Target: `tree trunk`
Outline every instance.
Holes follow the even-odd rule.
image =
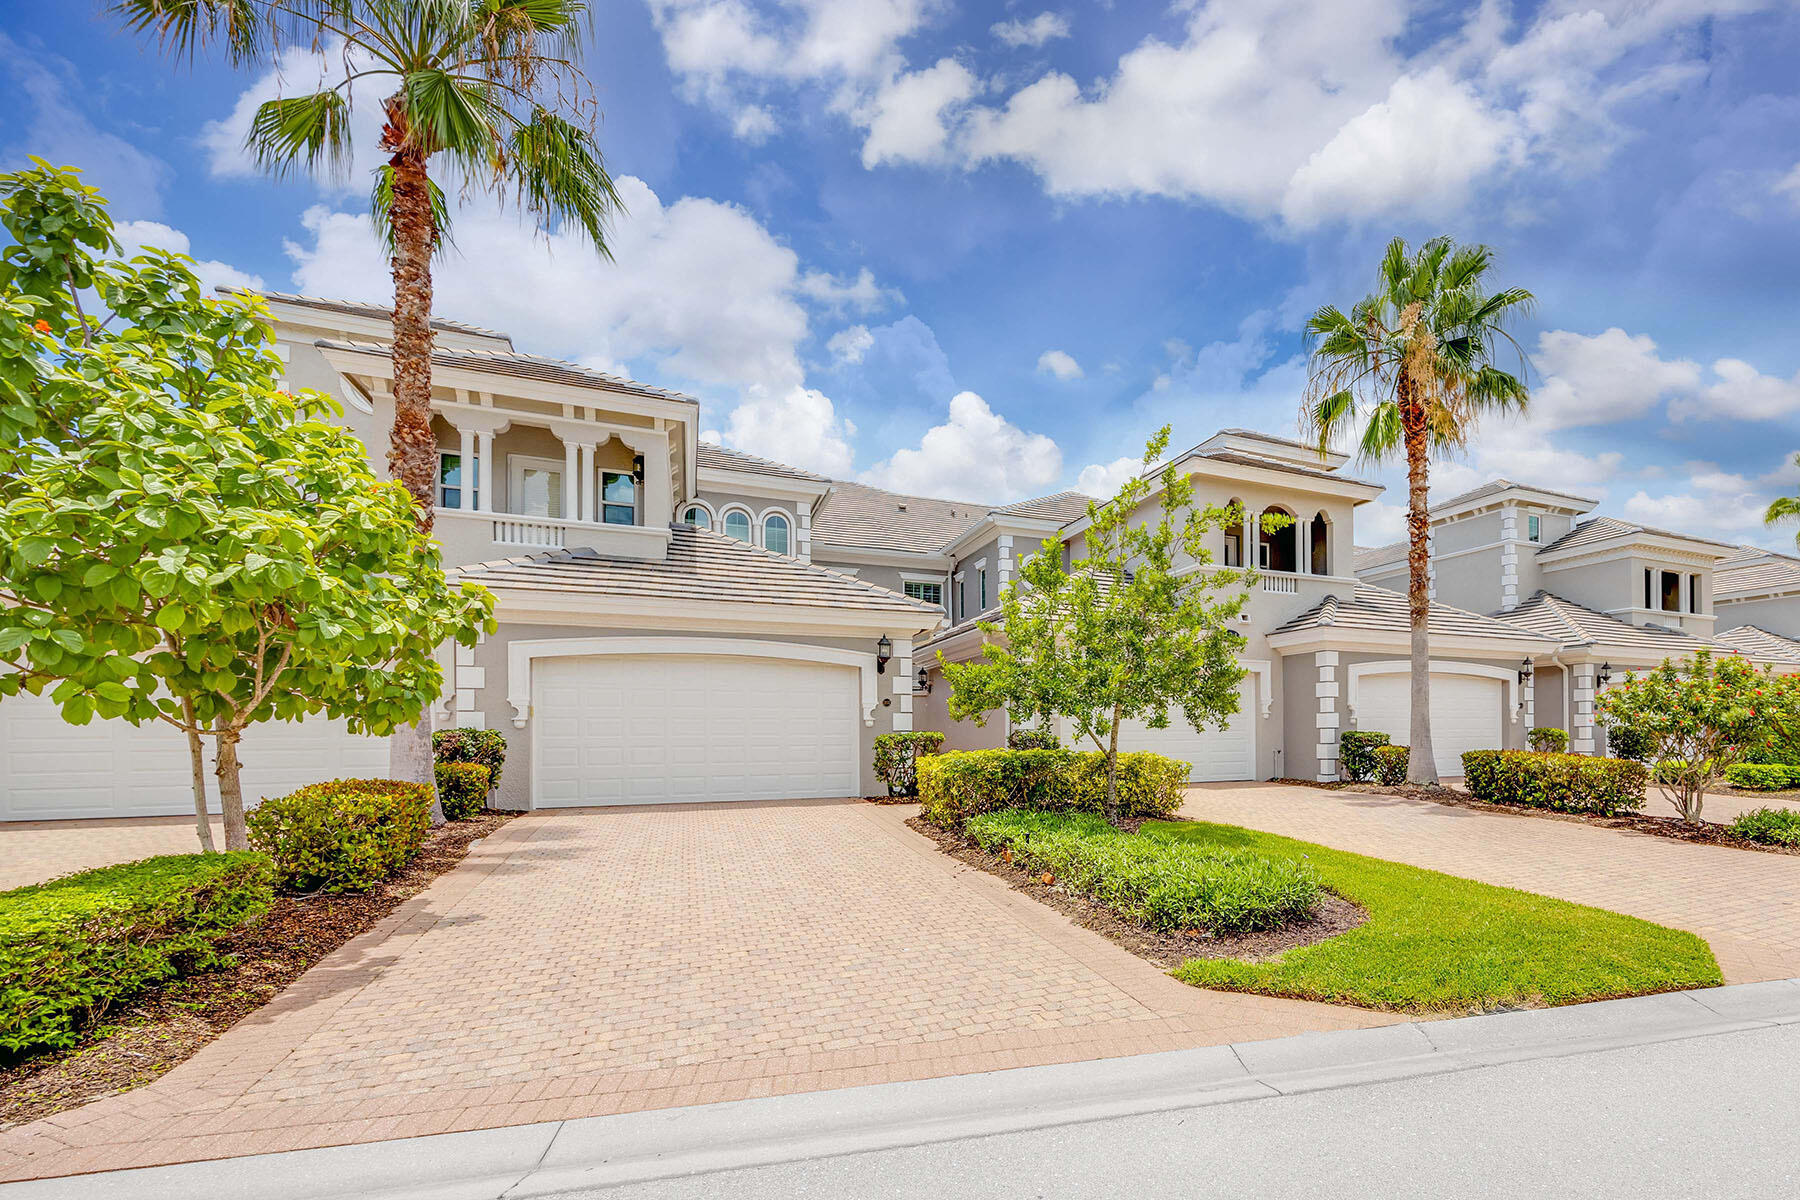
[[[241,728],[227,727],[221,722],[215,722],[214,729],[217,753],[216,772],[219,781],[226,851],[249,850],[241,785],[238,746],[241,736]]]
[[[393,254],[391,269],[394,291],[392,315],[394,386],[394,413],[388,458],[390,473],[403,483],[413,498],[421,531],[432,532],[438,466],[437,443],[431,429],[431,357],[432,253],[437,241],[425,155],[413,144],[402,95],[386,100],[382,147],[391,153]],[[431,792],[431,819],[434,826],[445,822],[435,787],[431,738],[431,712],[428,706],[416,725],[396,731],[390,738],[390,769],[396,778],[424,784]]]
[[[1117,826],[1122,822],[1117,790],[1117,773],[1118,739],[1120,724],[1120,708],[1115,704],[1112,719],[1110,737],[1107,753],[1107,782],[1104,815],[1109,824]]]
[[[204,853],[215,853],[216,849],[211,830],[205,775],[202,738],[195,725],[195,715],[191,699],[184,697],[182,701],[183,717],[187,727],[185,731],[188,746],[197,825],[197,834]]]
[[[1419,784],[1438,783],[1431,733],[1430,706],[1429,584],[1430,580],[1428,478],[1429,443],[1425,407],[1402,369],[1396,390],[1407,461],[1408,485],[1408,601],[1410,632],[1410,720],[1407,782]]]

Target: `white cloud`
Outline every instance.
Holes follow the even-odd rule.
[[[1746,420],[1775,420],[1800,413],[1800,375],[1787,379],[1764,375],[1748,362],[1734,358],[1723,358],[1713,362],[1712,371],[1718,380],[1705,389],[1703,396],[1682,398],[1670,403],[1670,417],[1678,421],[1690,418],[1704,419],[1725,417]]]
[[[744,401],[732,410],[723,440],[735,448],[837,477],[850,474],[854,456],[850,441],[855,434],[854,424],[837,416],[832,400],[815,389],[797,386],[778,393],[757,385],[748,389]]]
[[[860,269],[855,279],[845,282],[824,271],[809,271],[798,280],[797,290],[799,294],[835,312],[848,308],[863,312],[873,311],[891,303],[903,302],[904,298],[898,290],[879,286],[871,271],[865,267]]]
[[[1070,37],[1070,25],[1067,19],[1053,12],[1043,12],[1028,20],[1015,19],[994,24],[989,31],[1003,43],[1014,48],[1026,47],[1039,48],[1052,40]]]
[[[130,258],[148,247],[182,255],[192,255],[190,239],[186,234],[167,225],[152,221],[126,221],[116,224],[115,234],[123,249],[125,258]],[[220,286],[262,290],[264,282],[261,276],[242,271],[226,263],[215,260],[195,260],[193,269],[207,293]]]
[[[1690,360],[1665,360],[1658,355],[1655,341],[1645,335],[1631,335],[1616,327],[1590,337],[1562,329],[1540,333],[1535,362],[1545,377],[1532,394],[1531,411],[1533,421],[1544,430],[1609,423],[1643,416],[1668,394],[1689,392],[1698,386],[1702,369]]]
[[[1049,374],[1060,380],[1069,380],[1082,378],[1084,374],[1082,367],[1072,356],[1060,349],[1050,349],[1041,354],[1037,361],[1037,370],[1041,373]]]
[[[1355,540],[1358,545],[1371,547],[1389,544],[1404,539],[1407,535],[1405,523],[1407,510],[1405,504],[1391,504],[1376,500],[1357,506],[1355,513]]]
[[[1751,492],[1707,490],[1704,494],[1674,493],[1653,496],[1639,489],[1622,506],[1625,515],[1646,524],[1683,533],[1730,542],[1764,540],[1768,534],[1761,518],[1768,499]]]
[[[1104,464],[1096,463],[1084,467],[1078,475],[1076,490],[1099,499],[1109,499],[1116,495],[1121,487],[1138,473],[1142,466],[1142,459],[1126,456]]]
[[[274,66],[240,93],[229,115],[205,124],[198,140],[207,153],[209,172],[216,178],[261,178],[266,174],[244,145],[256,112],[264,102],[278,97],[310,94],[341,80],[347,69],[340,41],[319,51],[294,47],[283,52]],[[333,175],[326,163],[313,173],[313,182],[329,195],[366,194],[372,173],[385,159],[379,148],[382,114],[380,88],[393,80],[372,78],[351,85],[350,98],[351,157],[341,174]],[[352,57],[350,69],[366,68],[369,62]]]
[[[733,121],[733,131],[736,137],[752,145],[760,145],[778,131],[778,125],[772,113],[767,107],[759,105],[746,105],[738,111]]]
[[[874,345],[875,337],[865,325],[858,324],[846,328],[833,335],[827,342],[827,349],[837,361],[849,364],[860,364],[867,351]]]
[[[975,491],[987,500],[1009,500],[1043,491],[1062,477],[1062,453],[1050,437],[1025,431],[993,411],[981,396],[964,390],[951,398],[947,420],[925,432],[917,449],[902,449],[864,473],[862,478],[873,485],[909,494],[960,497]]]
[[[1800,207],[1800,164],[1796,164],[1793,168],[1780,178],[1775,184],[1773,190],[1778,195],[1784,196]]]
[[[883,85],[857,115],[868,131],[862,151],[863,166],[872,168],[884,162],[935,163],[945,159],[949,132],[945,113],[956,110],[973,96],[977,87],[974,75],[958,61],[946,57],[928,69],[902,74]]]

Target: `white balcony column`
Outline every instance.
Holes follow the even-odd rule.
[[[1311,568],[1311,518],[1296,515],[1293,524],[1290,528],[1295,561],[1295,574],[1303,576],[1310,574]]]
[[[591,523],[598,523],[597,496],[597,486],[595,466],[596,444],[589,442],[577,443],[579,483],[577,519]]]
[[[1261,510],[1250,509],[1245,512],[1243,524],[1244,543],[1240,548],[1243,558],[1243,566],[1253,569],[1260,568],[1261,522]]]
[[[478,490],[478,511],[491,514],[494,510],[494,498],[497,487],[498,471],[494,463],[494,431],[482,430],[477,433],[479,447],[477,461],[477,470],[480,483]]]
[[[476,431],[466,428],[458,429],[459,437],[459,472],[461,480],[459,507],[462,511],[472,511],[475,506],[476,479],[475,450]]]
[[[562,497],[561,514],[564,519],[576,519],[578,511],[578,445],[571,441],[564,441],[565,456],[562,483]]]

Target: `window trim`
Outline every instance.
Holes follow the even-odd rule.
[[[754,515],[746,508],[732,503],[719,511],[718,531],[732,540],[739,540],[748,545],[756,545],[757,522]],[[746,521],[746,536],[741,539],[729,532],[728,524],[732,515],[741,515]]]
[[[437,506],[449,510],[461,510],[460,497],[458,503],[452,504],[445,501],[444,493],[447,486],[444,482],[444,459],[451,457],[459,459],[459,470],[462,455],[460,450],[440,447],[437,452],[439,460],[436,493]],[[470,511],[479,511],[481,502],[479,471],[480,460],[478,455],[473,455],[470,464],[473,476]],[[460,491],[471,484],[459,483],[456,489]]]
[[[1541,519],[1540,514],[1527,514],[1527,541],[1533,543],[1541,543],[1542,537]]]
[[[917,601],[943,608],[943,594],[944,584],[942,579],[922,580],[902,578],[902,594]],[[913,595],[912,589],[936,589],[938,595],[935,599]]]
[[[517,507],[522,501],[524,470],[529,469],[539,469],[553,474],[558,478],[554,493],[556,505],[560,508],[563,502],[565,484],[563,478],[565,463],[561,460],[518,454],[508,454],[508,502],[512,507],[511,515],[550,520],[572,520],[567,514],[536,514],[520,511]]]
[[[601,469],[598,473],[597,494],[600,524],[628,524],[634,526],[640,524],[640,507],[639,500],[643,489],[632,470]],[[607,501],[605,497],[606,480],[610,476],[627,478],[633,483],[633,501],[629,506]],[[631,518],[630,522],[609,522],[605,520],[606,510],[610,508],[631,508]]]
[[[790,556],[794,554],[796,536],[794,519],[787,509],[777,507],[764,511],[757,520],[757,531],[758,544],[768,549],[768,529],[770,521],[779,520],[784,525],[787,545],[784,549],[770,552]]]
[[[687,518],[691,511],[697,509],[704,513],[708,523],[704,526],[692,526],[696,528],[704,528],[710,531],[716,530],[718,525],[716,515],[710,505],[700,499],[696,498],[683,505],[681,509],[681,523],[693,525]]]

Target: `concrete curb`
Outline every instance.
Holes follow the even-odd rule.
[[[1199,1049],[620,1115],[21,1183],[0,1186],[3,1200],[73,1200],[121,1194],[139,1200],[186,1200],[195,1195],[253,1195],[262,1200],[523,1200],[628,1183],[1308,1092],[1800,1022],[1799,978],[1532,1011],[1316,1034]]]

